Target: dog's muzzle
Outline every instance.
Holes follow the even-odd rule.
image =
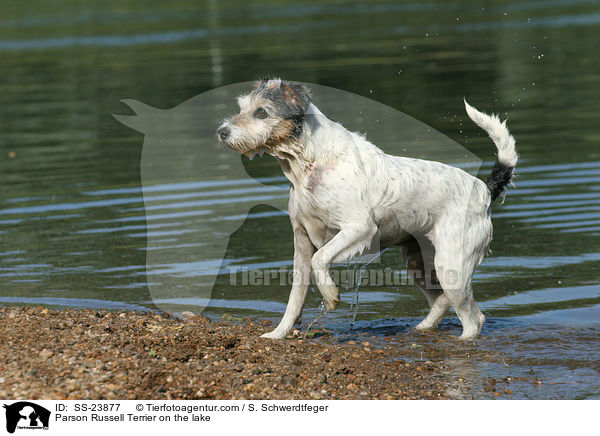
[[[224,126],[218,129],[216,133],[217,134],[217,138],[221,141],[225,141],[229,136],[230,134],[230,130],[228,127]]]

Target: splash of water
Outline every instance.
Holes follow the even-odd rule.
[[[354,326],[358,310],[359,298],[359,293],[358,293],[361,282],[367,267],[375,260],[379,258],[379,257],[390,248],[386,248],[376,253],[375,253],[371,259],[366,263],[361,266],[358,280],[354,284],[354,296],[353,301],[350,309],[354,308],[351,326]],[[353,277],[355,277],[356,271],[356,263],[354,263],[354,268]]]
[[[352,327],[354,325],[358,310],[359,298],[359,290],[360,284],[368,266],[375,260],[379,258],[379,257],[390,248],[385,248],[372,256],[369,260],[360,267],[358,280],[354,282],[354,295],[351,304],[350,310],[354,309],[351,323]],[[322,318],[329,310],[325,308],[323,299],[320,304],[321,311],[309,325],[306,330],[304,337],[306,338],[312,326]],[[353,269],[353,273],[352,277],[355,278],[356,274],[357,262],[352,262]],[[347,281],[345,285],[345,290],[349,291],[349,281]],[[350,269],[350,263],[345,264],[348,272]]]

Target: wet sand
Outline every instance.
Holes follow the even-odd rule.
[[[182,319],[165,314],[132,312],[113,312],[93,310],[54,310],[38,307],[1,307],[0,312],[0,398],[9,399],[429,399],[456,398],[456,381],[443,363],[428,361],[423,362],[407,361],[400,346],[374,345],[366,341],[335,342],[317,335],[308,339],[296,336],[278,342],[257,337],[273,327],[269,321],[213,322],[203,316],[188,316]]]

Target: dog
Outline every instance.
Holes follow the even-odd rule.
[[[304,84],[277,79],[264,79],[256,82],[249,93],[238,97],[239,113],[226,119],[215,133],[219,142],[248,157],[264,153],[275,156],[290,183],[289,213],[294,235],[293,281],[288,303],[282,319],[276,328],[261,337],[283,339],[300,317],[312,273],[323,299],[326,311],[335,309],[339,301],[339,291],[329,273],[330,263],[346,262],[362,254],[392,246],[401,246],[406,267],[419,271],[417,284],[425,295],[431,308],[425,319],[415,327],[420,330],[436,328],[449,309],[454,308],[463,328],[460,339],[471,339],[479,335],[485,320],[473,296],[472,275],[486,254],[492,238],[491,206],[512,181],[518,157],[514,139],[498,117],[483,114],[464,101],[467,115],[490,136],[498,151],[497,160],[486,183],[458,168],[437,162],[387,155],[360,134],[349,131],[340,124],[329,119],[312,103],[310,90]]]

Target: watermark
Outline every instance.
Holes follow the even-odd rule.
[[[227,117],[238,112],[237,97],[247,93],[253,86],[252,81],[220,87],[194,97],[171,109],[157,109],[135,100],[123,100],[133,111],[134,115],[115,115],[116,119],[125,125],[144,134],[144,139],[140,169],[147,225],[146,272],[149,291],[155,305],[164,311],[178,311],[187,300],[197,302],[188,309],[200,313],[210,300],[217,277],[234,262],[239,264],[239,258],[229,262],[226,255],[231,236],[246,222],[256,218],[249,213],[255,206],[264,205],[285,213],[288,209],[290,182],[279,167],[265,175],[246,157],[218,143],[215,133]],[[312,117],[323,117],[323,123],[338,119],[350,132],[361,132],[371,142],[390,155],[438,161],[459,167],[473,174],[477,173],[482,160],[461,145],[427,125],[400,111],[367,98],[334,88],[313,84],[306,84],[312,92],[312,101],[323,114],[311,113]],[[418,270],[404,275],[379,266],[379,271],[365,273],[370,283],[389,285],[419,283]],[[271,271],[252,278],[250,264],[246,281],[241,278],[229,286],[253,286],[249,283],[270,281],[289,287],[293,281],[288,272],[273,279],[267,277]],[[465,227],[465,217],[470,206],[470,193],[465,193],[459,205],[455,205],[455,227]],[[356,145],[349,148],[356,169],[369,175],[369,165],[364,160],[360,147]],[[332,270],[334,283],[357,282],[357,277],[346,278]],[[263,242],[268,229],[262,233],[263,240],[247,241],[247,251]],[[385,200],[386,191],[382,190],[379,198],[373,198],[372,209]],[[429,273],[424,276],[427,285],[436,286]],[[275,252],[271,262],[282,261]],[[374,240],[371,247],[379,248],[379,241]],[[372,264],[381,265],[380,259],[373,259]],[[261,160],[276,158],[265,155]]]
[[[441,289],[438,278],[441,273],[445,276],[445,282],[456,286],[459,282],[459,273],[454,270],[445,270],[441,268],[427,273],[423,270],[406,269],[400,270],[389,267],[382,268],[358,268],[331,269],[328,274],[337,286],[345,289],[369,286],[424,286],[428,289]],[[295,283],[299,285],[315,285],[319,282],[318,273],[312,273],[308,283],[301,283],[303,275],[295,278],[294,268],[264,269],[252,269],[242,266],[230,266],[225,270],[229,277],[229,286],[257,286],[272,285],[291,286]]]
[[[49,428],[49,424],[51,413],[49,410],[35,403],[27,401],[21,401],[10,404],[4,404],[6,420],[6,431],[11,434],[15,432],[15,430],[46,430]]]

